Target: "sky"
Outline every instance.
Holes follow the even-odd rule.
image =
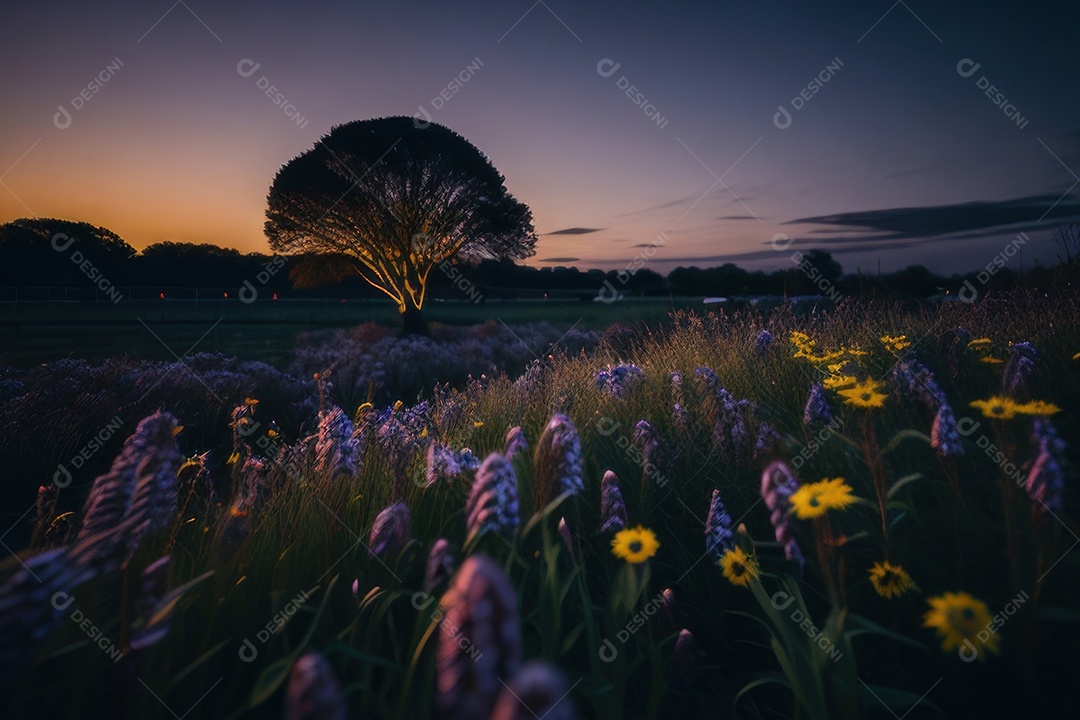
[[[1053,227],[1080,219],[1080,65],[1075,55],[1080,3],[930,2],[753,3],[532,0],[489,2],[211,2],[204,0],[65,2],[7,0],[0,20],[0,222],[31,216],[66,218],[108,227],[137,248],[165,240],[221,245],[269,253],[263,229],[267,190],[278,169],[340,123],[405,114],[447,125],[489,156],[514,196],[531,207],[540,239],[530,265],[614,269],[643,266],[665,273],[681,265],[785,269],[809,248],[826,248],[850,272],[888,271],[919,263],[939,272],[977,271],[998,259],[1010,264],[1054,261]]]

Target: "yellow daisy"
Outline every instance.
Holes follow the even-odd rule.
[[[754,578],[758,577],[759,571],[756,563],[753,558],[747,555],[740,547],[736,546],[731,550],[727,551],[718,563],[723,571],[723,576],[736,586],[744,587]]]
[[[1048,416],[1060,412],[1061,408],[1054,404],[1040,400],[1033,400],[1016,407],[1016,412],[1029,415]]]
[[[816,345],[816,341],[812,340],[807,334],[797,331],[791,331],[790,338],[791,342],[797,346],[806,346],[811,347]]]
[[[865,382],[857,384],[853,387],[838,391],[840,395],[844,397],[846,405],[863,408],[882,408],[887,395],[876,391],[884,383],[870,379]]]
[[[620,530],[611,541],[613,555],[633,564],[639,564],[655,555],[660,545],[652,531],[640,525],[635,528]]]
[[[887,349],[894,352],[898,352],[911,346],[911,342],[908,340],[906,335],[890,336],[892,335],[882,335],[879,339],[886,348]]]
[[[844,478],[839,477],[834,479],[824,479],[820,482],[804,484],[790,496],[789,500],[792,507],[792,512],[800,519],[811,519],[824,515],[828,510],[843,509],[856,502],[857,498],[852,493],[852,488],[844,482]]]
[[[906,571],[900,566],[885,562],[875,562],[869,571],[869,576],[874,589],[879,596],[886,598],[897,597],[910,590],[918,590],[917,586]]]
[[[857,384],[857,377],[850,375],[834,375],[824,379],[822,383],[823,387],[827,389],[836,389],[846,387]]]
[[[1000,396],[993,396],[986,400],[981,400],[973,401],[968,405],[981,411],[985,418],[1008,420],[1015,416],[1021,406],[1016,403],[1008,397]]]
[[[864,351],[857,347],[845,348],[845,351],[850,355],[854,357],[869,355],[868,351]]]
[[[924,614],[924,627],[936,629],[937,633],[942,639],[942,651],[947,652],[965,645],[973,648],[981,661],[983,658],[980,650],[984,647],[994,653],[999,653],[1000,636],[996,633],[989,633],[985,639],[979,637],[979,632],[985,629],[991,622],[991,616],[985,603],[965,592],[957,593],[947,592],[943,595],[927,599],[931,609]]]
[[[991,343],[990,338],[986,337],[970,340],[967,346],[970,348],[978,346],[987,345]]]

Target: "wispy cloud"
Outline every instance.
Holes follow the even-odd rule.
[[[544,235],[577,235],[588,234],[602,231],[605,228],[594,228],[572,227],[543,234]]]

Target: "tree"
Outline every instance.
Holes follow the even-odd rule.
[[[507,192],[503,177],[474,145],[447,128],[434,123],[421,127],[409,116],[357,121],[335,127],[309,150],[286,164],[278,172],[269,191],[265,231],[273,251],[289,253],[313,253],[327,261],[313,269],[311,262],[298,266],[293,278],[304,281],[319,275],[340,279],[354,272],[396,302],[407,333],[426,332],[421,314],[430,270],[446,261],[475,263],[485,259],[522,259],[535,253],[536,236],[530,209]]]

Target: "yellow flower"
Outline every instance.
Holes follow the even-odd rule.
[[[826,366],[829,371],[834,374],[839,372],[842,367],[843,367],[844,363],[836,363],[834,364],[830,364]]]
[[[1074,360],[1080,360],[1080,352],[1074,354],[1071,359]]]
[[[866,351],[862,350],[857,347],[846,348],[846,351],[849,355],[857,357],[858,356],[864,356],[870,354]]]
[[[991,343],[990,338],[986,337],[982,337],[984,338],[979,338],[969,341],[968,346],[969,348],[982,345],[987,345]]]
[[[1029,415],[1048,416],[1060,412],[1061,408],[1052,403],[1040,400],[1034,400],[1017,406],[1015,412]]]
[[[908,573],[900,566],[885,562],[875,562],[869,571],[870,580],[878,595],[885,598],[897,597],[910,590],[918,589]]]
[[[991,364],[996,364],[1003,363],[1004,360],[987,355],[980,358],[980,362]]]
[[[887,395],[876,391],[883,383],[868,378],[866,382],[857,384],[853,387],[838,392],[844,397],[846,405],[863,408],[882,408]]]
[[[982,660],[981,648],[984,647],[994,653],[999,653],[1000,636],[994,632],[989,633],[984,639],[978,634],[990,624],[992,619],[985,603],[964,592],[958,593],[946,592],[943,596],[931,597],[927,601],[931,608],[924,616],[924,627],[936,629],[937,633],[942,639],[942,649],[945,653],[962,646],[961,653],[966,659],[973,652]]]
[[[245,405],[249,406],[253,406],[258,404],[260,400],[253,398],[245,398],[244,401]]]
[[[403,408],[403,401],[401,400],[397,400],[393,406],[392,412],[396,412],[401,409],[402,406]]]
[[[879,339],[886,348],[887,349],[894,352],[898,352],[911,346],[911,342],[908,340],[906,335],[890,336],[892,335],[882,335]]]
[[[633,564],[638,564],[655,555],[660,545],[652,531],[640,525],[635,528],[620,530],[611,541],[613,555]]]
[[[824,479],[820,482],[804,484],[790,496],[789,500],[792,507],[792,512],[800,519],[811,519],[824,515],[828,510],[843,509],[857,501],[856,497],[852,494],[852,488],[844,482],[844,478],[839,477],[834,479]]]
[[[969,403],[969,406],[981,410],[983,416],[988,418],[1005,420],[1010,419],[1019,411],[1020,406],[1008,397],[1000,396],[993,396],[986,400],[979,400]]]
[[[736,546],[735,548],[726,552],[718,563],[723,571],[723,576],[734,585],[744,587],[754,578],[758,577],[759,571],[756,563],[752,557],[746,555],[742,548]]]
[[[837,389],[857,384],[857,380],[855,376],[849,375],[844,375],[842,376],[832,376],[825,378],[822,383],[823,387],[827,389]]]
[[[838,359],[844,355],[844,351],[842,350],[829,353],[825,353],[821,355],[807,355],[808,359],[816,363],[829,362]]]
[[[485,422],[477,420],[473,422],[473,424],[474,428],[478,428],[483,427],[484,423]]]
[[[790,338],[791,342],[797,346],[804,346],[811,347],[816,345],[816,341],[812,340],[807,334],[797,331],[791,331]]]

